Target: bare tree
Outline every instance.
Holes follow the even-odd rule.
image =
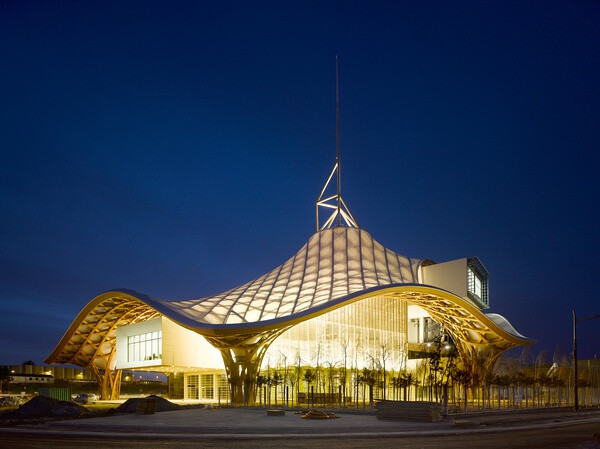
[[[305,370],[304,375],[304,380],[305,380],[307,384],[307,403],[310,402],[313,406],[314,404],[314,397],[311,397],[311,392],[310,388],[312,383],[315,379],[316,378],[316,374],[309,368]],[[311,400],[312,401],[308,401],[309,396]]]
[[[256,379],[256,384],[258,389],[259,399],[259,403],[261,407],[262,405],[263,398],[263,394],[262,390],[263,386],[267,384],[268,382],[267,376],[261,375],[259,374]],[[265,406],[266,404],[266,396],[265,398]]]
[[[535,378],[536,385],[534,385],[534,393],[537,388],[537,395],[538,407],[542,406],[543,398],[543,388],[546,384],[546,371],[547,373],[546,351],[541,351],[536,358],[535,365]]]
[[[300,353],[298,349],[295,360],[295,364],[289,375],[288,379],[291,387],[292,393],[292,408],[294,405],[294,394],[296,397],[296,403],[298,400],[299,386],[301,375],[301,362]]]
[[[341,344],[342,348],[342,360],[343,364],[340,373],[340,382],[342,386],[342,405],[346,407],[346,395],[347,397],[346,391],[347,379],[348,375],[347,372],[348,350],[348,343],[347,339],[344,339]]]
[[[382,382],[383,390],[383,399],[386,400],[386,387],[387,383],[386,372],[386,363],[390,352],[388,347],[386,343],[380,344],[380,364],[382,368],[383,378],[383,384]]]
[[[369,386],[369,404],[371,410],[373,407],[373,388],[377,381],[376,376],[376,371],[373,369],[363,368],[362,373],[362,379],[363,385]],[[364,403],[364,388],[363,390],[363,405]]]
[[[323,349],[322,343],[320,340],[317,345],[316,354],[316,365],[315,372],[317,387],[317,392],[319,392],[319,387],[321,383],[320,381],[322,376],[321,377],[321,373],[320,360],[322,355]]]
[[[283,376],[279,370],[275,368],[275,370],[272,377],[271,378],[271,385],[274,386],[275,391],[274,392],[275,405],[277,406],[278,404],[278,385],[282,384],[283,382]]]
[[[336,371],[336,367],[337,363],[331,361],[327,362],[326,361],[327,369],[327,378],[329,389],[329,394],[330,400],[333,400],[334,396],[335,379]]]

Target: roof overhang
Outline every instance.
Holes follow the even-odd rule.
[[[86,366],[93,361],[104,360],[114,349],[116,331],[118,327],[154,318],[163,315],[180,325],[206,337],[212,342],[222,339],[230,341],[248,339],[256,335],[273,333],[355,302],[374,297],[392,297],[423,308],[450,333],[455,340],[474,345],[492,345],[501,350],[520,345],[529,345],[536,342],[520,334],[500,315],[483,313],[472,303],[447,291],[431,286],[419,284],[392,284],[372,288],[329,301],[325,304],[289,316],[253,323],[213,324],[196,321],[165,306],[165,302],[130,290],[121,289],[105,292],[88,303],[75,319],[56,347],[45,362]]]

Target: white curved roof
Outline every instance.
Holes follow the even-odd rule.
[[[493,322],[500,327],[505,331],[510,334],[525,340],[529,340],[529,338],[525,336],[518,332],[506,318],[501,315],[494,313],[486,313],[485,315]]]
[[[359,228],[337,227],[316,232],[295,255],[279,267],[252,281],[214,296],[182,301],[158,301],[164,306],[196,322],[218,325],[253,323],[282,318],[309,310],[322,307],[333,301],[373,288],[395,284],[418,284],[418,270],[421,260],[398,255],[375,241],[369,233]]]
[[[116,328],[155,317],[163,314],[176,322],[209,338],[213,344],[228,347],[246,343],[260,335],[270,338],[286,327],[350,302],[373,296],[394,297],[422,307],[435,319],[444,325],[455,341],[470,345],[492,344],[500,351],[521,344],[530,344],[534,341],[520,334],[500,315],[482,313],[479,307],[470,300],[434,286],[425,285],[419,278],[419,268],[423,261],[398,255],[375,241],[369,233],[359,228],[335,227],[319,231],[288,261],[257,279],[216,295],[197,299],[173,301],[153,298],[127,289],[112,290],[99,295],[87,304],[73,322],[46,362],[51,363],[74,363],[85,367],[92,359],[99,360],[99,366],[109,365],[113,353]]]

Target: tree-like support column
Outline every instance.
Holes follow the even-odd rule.
[[[122,370],[120,369],[110,369],[109,367],[113,359],[114,349],[110,354],[99,358],[104,360],[105,365],[105,369],[100,369],[95,362],[95,357],[90,362],[88,367],[93,373],[97,383],[99,395],[101,400],[112,400],[119,399],[120,393]]]
[[[264,354],[259,355],[255,353],[246,354],[242,351],[235,349],[220,350],[223,358],[231,390],[231,400],[233,405],[245,405],[253,404],[256,399],[256,380],[262,359]]]
[[[284,328],[252,334],[241,334],[223,337],[205,336],[207,340],[221,352],[229,382],[232,405],[253,405],[256,401],[256,379],[264,356],[269,346],[275,339],[289,328],[289,326]]]
[[[461,341],[455,342],[456,347],[461,357],[464,368],[468,370],[471,375],[472,383],[475,384],[485,379],[491,374],[495,364],[501,354],[514,346],[510,346],[503,348],[499,348],[491,344],[474,344]]]

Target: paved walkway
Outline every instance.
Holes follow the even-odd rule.
[[[600,410],[575,413],[566,410],[549,413],[536,412],[513,414],[508,413],[464,416],[457,419],[450,419],[435,423],[388,421],[378,420],[373,414],[339,413],[340,419],[316,420],[303,419],[293,411],[287,411],[285,416],[267,416],[264,409],[239,409],[187,409],[146,415],[132,414],[122,414],[95,418],[49,422],[42,425],[7,428],[0,429],[1,433],[36,433],[50,435],[84,434],[90,436],[128,435],[143,438],[236,438],[245,439],[290,437],[295,438],[327,437],[350,438],[443,435],[462,433],[513,431],[517,425],[520,429],[547,427],[552,428],[584,422],[597,422],[600,430]]]

